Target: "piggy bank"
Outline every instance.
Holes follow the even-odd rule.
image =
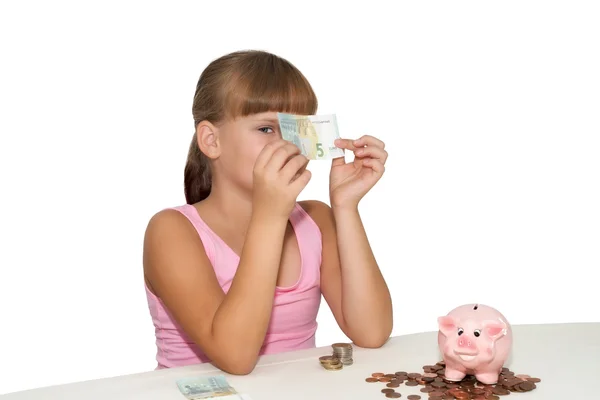
[[[496,384],[505,362],[509,356],[512,346],[512,333],[511,326],[501,313],[491,307],[480,304],[468,304],[457,307],[444,316],[438,318],[439,329],[438,336],[438,343],[445,365],[445,379],[449,381],[460,381],[467,375],[472,375],[483,384]]]

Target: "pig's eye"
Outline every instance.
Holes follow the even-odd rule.
[[[482,332],[478,329],[474,331],[474,335],[475,337],[479,337],[481,333]]]
[[[464,331],[463,328],[458,328],[458,334],[459,336],[463,334]]]

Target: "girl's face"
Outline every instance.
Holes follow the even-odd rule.
[[[281,140],[281,134],[276,112],[266,112],[238,118],[234,121],[229,121],[219,127],[219,139],[220,155],[216,161],[221,175],[230,181],[234,182],[246,190],[251,191],[252,187],[254,164],[263,147],[272,141]]]

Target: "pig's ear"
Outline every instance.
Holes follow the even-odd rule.
[[[447,336],[457,331],[457,327],[456,320],[451,316],[443,316],[438,318],[438,323],[440,332],[441,332],[446,336]]]
[[[492,320],[484,321],[483,328],[485,332],[492,340],[496,340],[503,336],[507,334],[507,324],[500,319],[496,320]]]

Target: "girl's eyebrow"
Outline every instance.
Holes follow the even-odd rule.
[[[254,120],[257,122],[265,122],[277,125],[279,124],[279,121],[277,119],[263,118],[259,118]]]

